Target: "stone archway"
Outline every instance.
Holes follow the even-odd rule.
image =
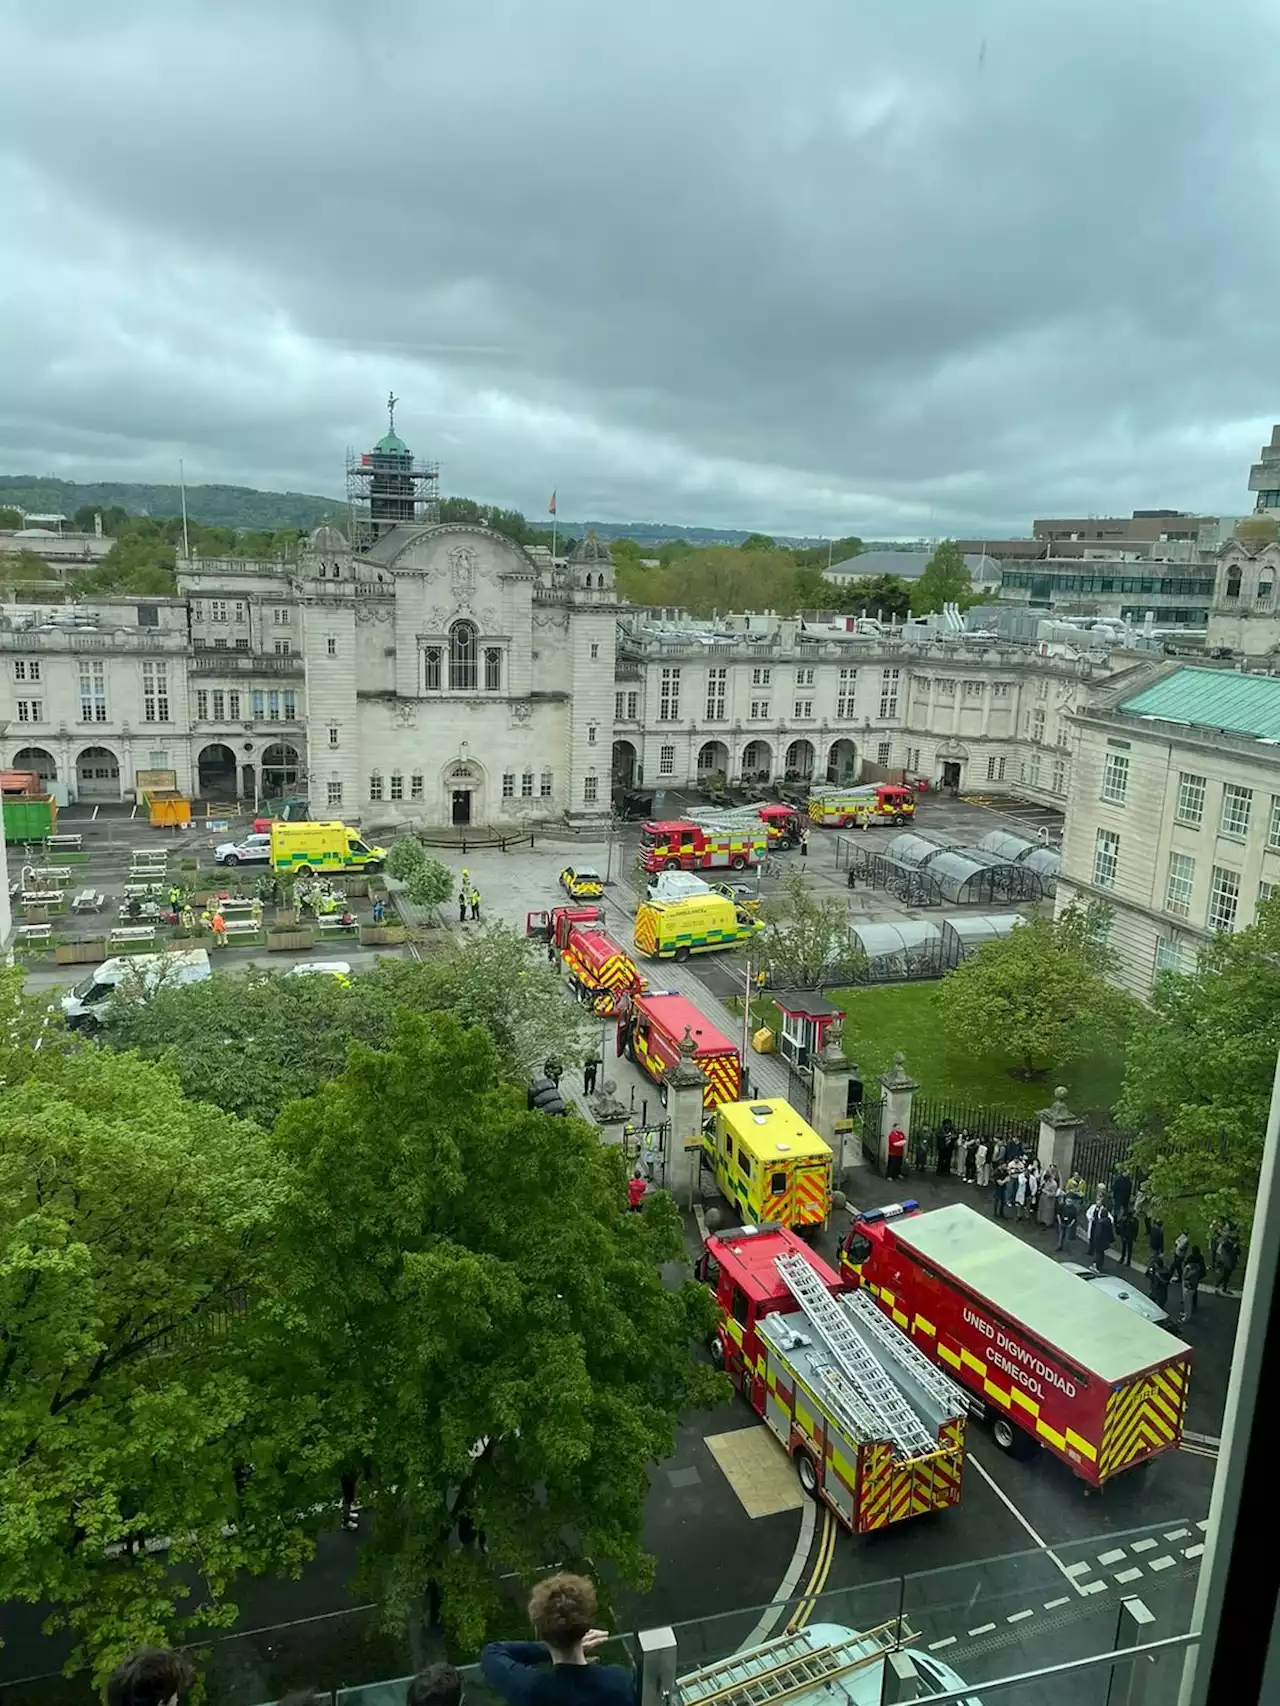
[[[109,748],[95,745],[82,749],[76,760],[76,776],[77,798],[82,801],[97,802],[119,801],[121,797],[120,760]]]
[[[719,773],[727,778],[730,761],[729,750],[725,743],[719,740],[709,740],[700,747],[697,756],[696,766],[699,779],[704,779]]]
[[[814,774],[816,758],[814,743],[805,737],[791,742],[785,754],[784,765],[785,776],[789,779],[804,781],[810,781]]]
[[[856,745],[851,739],[841,738],[832,743],[827,757],[826,778],[829,783],[840,785],[850,785],[856,783],[859,769],[859,761]]]
[[[297,789],[302,781],[302,765],[298,749],[289,742],[277,742],[269,745],[263,750],[261,757],[261,793],[267,797],[285,795]]]
[[[770,743],[763,739],[758,738],[749,742],[744,750],[742,758],[742,774],[744,779],[759,782],[766,782],[771,778],[773,763],[773,755]]]
[[[53,757],[46,749],[39,747],[27,747],[18,751],[14,756],[9,767],[17,771],[37,774],[46,792],[57,779],[57,764]]]
[[[486,807],[483,769],[473,758],[451,760],[441,771],[442,822],[463,830],[486,822]]]
[[[628,739],[618,739],[613,742],[612,755],[612,779],[614,788],[629,792],[638,782],[638,756],[636,746]]]
[[[225,743],[211,743],[200,751],[197,761],[197,773],[199,797],[208,800],[232,800],[238,797],[238,767],[235,752]]]

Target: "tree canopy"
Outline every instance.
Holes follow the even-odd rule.
[[[852,930],[846,903],[838,898],[815,901],[802,874],[795,872],[787,876],[781,908],[767,920],[756,950],[767,971],[769,983],[774,988],[811,988],[834,979],[854,982],[867,961],[859,939]]]
[[[975,601],[971,576],[962,553],[954,541],[944,540],[936,548],[923,573],[910,589],[911,610],[916,615],[940,611],[945,603],[957,603],[962,610]]]
[[[709,1334],[715,1310],[700,1286],[663,1287],[658,1266],[683,1252],[678,1215],[666,1197],[629,1216],[622,1158],[581,1121],[526,1112],[523,1095],[503,1083],[502,1060],[484,1033],[442,1013],[400,1017],[384,1055],[357,1048],[344,1076],[283,1116],[277,1133],[292,1181],[278,1231],[280,1301],[302,1390],[323,1394],[321,1423],[348,1443],[348,1469],[361,1474],[360,1499],[374,1517],[360,1578],[388,1607],[408,1609],[433,1582],[442,1594],[444,1627],[461,1647],[474,1650],[500,1603],[499,1574],[589,1558],[644,1586],[651,1570],[640,1539],[649,1463],[671,1452],[678,1413],[722,1396],[721,1381],[690,1357],[690,1345]],[[449,1544],[464,1517],[486,1536],[487,1553]]]
[[[1123,1090],[1115,1112],[1122,1123],[1138,1132],[1133,1159],[1150,1173],[1149,1189],[1171,1218],[1185,1217],[1201,1231],[1215,1215],[1225,1215],[1247,1232],[1254,1214],[1271,1091],[1280,1039],[1280,900],[1261,902],[1255,925],[1237,934],[1218,934],[1201,953],[1195,970],[1186,974],[1164,973],[1157,982],[1148,1008],[1138,1013],[1126,1052]]]
[[[1087,1051],[1101,1024],[1112,1018],[1118,1039],[1123,1036],[1133,1004],[1106,979],[1112,960],[1105,941],[1111,913],[1103,904],[1069,906],[1058,918],[1035,917],[1023,921],[1006,936],[987,943],[944,978],[939,991],[940,1010],[952,1031],[970,1038],[976,1053],[1011,1060],[1016,1075],[1034,1079]]]
[[[282,1170],[263,1131],[184,1098],[168,1069],[84,1045],[41,1062],[40,1076],[6,1084],[0,1095],[0,1525],[0,1599],[45,1603],[76,1638],[71,1665],[90,1663],[99,1676],[128,1649],[232,1620],[228,1591],[241,1572],[294,1573],[312,1549],[298,1500],[283,1495],[275,1464],[302,1466],[306,1449],[295,1432],[308,1413],[306,1394],[268,1396],[249,1374],[239,1337],[225,1328],[263,1277],[263,1257],[281,1199]],[[246,1521],[235,1471],[250,1458],[262,1467],[253,1522]],[[203,1586],[194,1594],[179,1567],[196,1566]],[[140,1541],[164,1536],[166,1552],[148,1553]]]

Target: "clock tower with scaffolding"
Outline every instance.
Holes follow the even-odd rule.
[[[397,525],[426,526],[438,520],[439,492],[439,463],[417,459],[395,431],[394,413],[398,400],[392,393],[388,398],[389,431],[366,453],[347,452],[347,489],[352,547],[358,551],[367,550],[377,538]]]

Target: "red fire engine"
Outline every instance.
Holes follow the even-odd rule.
[[[785,1226],[744,1226],[708,1238],[697,1276],[714,1288],[723,1313],[713,1351],[743,1395],[794,1459],[802,1488],[831,1507],[846,1526],[861,1534],[923,1512],[950,1507],[960,1501],[966,1424],[964,1395],[859,1293]]]
[[[1191,1348],[971,1208],[959,1203],[922,1214],[911,1202],[856,1215],[841,1254],[842,1274],[868,1289],[886,1315],[969,1391],[971,1413],[992,1416],[996,1442],[1011,1453],[1032,1441],[1063,1459],[1076,1475],[1093,1486],[1180,1444],[1190,1370]]]
[[[704,1107],[709,1110],[740,1099],[742,1074],[739,1049],[710,1023],[687,999],[677,993],[654,991],[635,996],[632,1017],[624,1035],[620,1027],[617,1047],[661,1086],[665,1106],[666,1090],[662,1075],[679,1061],[679,1046],[688,1028],[696,1046],[694,1062],[705,1076]]]
[[[578,997],[600,1015],[613,1016],[617,1000],[624,990],[636,995],[647,988],[647,981],[629,954],[604,931],[598,907],[559,907],[548,911],[527,914],[525,935],[545,940],[559,957]]]
[[[640,864],[647,873],[676,869],[695,870],[725,868],[740,870],[757,864],[764,858],[768,844],[768,831],[762,823],[730,829],[706,829],[691,820],[647,821],[642,828]]]

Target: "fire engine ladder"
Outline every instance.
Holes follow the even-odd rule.
[[[836,1678],[883,1659],[885,1653],[916,1638],[915,1633],[897,1618],[864,1632],[850,1631],[847,1640],[827,1645],[816,1645],[803,1634],[787,1635],[694,1672],[678,1682],[681,1706],[771,1706],[792,1696],[831,1684]]]
[[[939,1371],[906,1335],[897,1331],[864,1289],[859,1289],[840,1298],[839,1307],[853,1315],[867,1334],[900,1363],[909,1368],[915,1380],[947,1416],[959,1416],[966,1413],[967,1407],[959,1389],[946,1375]]]
[[[903,1456],[913,1456],[936,1450],[938,1444],[855,1329],[851,1320],[807,1260],[798,1253],[775,1257],[775,1267],[837,1363],[839,1375],[844,1377],[831,1384],[847,1399],[846,1384],[865,1400],[875,1414],[877,1430],[888,1437]]]

